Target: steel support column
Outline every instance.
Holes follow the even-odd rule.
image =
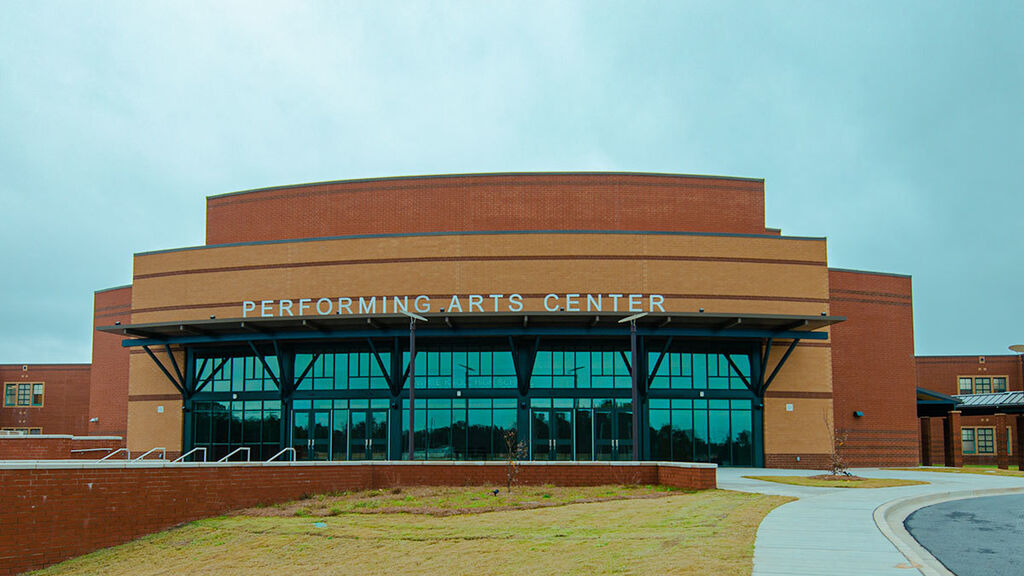
[[[283,352],[277,348],[278,355],[279,381],[279,389],[281,393],[281,436],[280,450],[290,445],[293,425],[293,394],[298,385],[295,376],[295,354],[291,349],[287,349]],[[301,377],[304,377],[311,370],[308,366]],[[310,360],[310,366],[317,361],[315,357]],[[297,454],[291,454],[293,460],[297,459]]]
[[[389,440],[388,455],[388,460],[402,460],[402,433],[401,392],[405,382],[403,354],[400,337],[393,337],[392,342],[390,364],[391,382],[389,404],[389,417],[388,422],[389,432],[388,436]]]
[[[411,461],[415,459],[415,375],[416,353],[416,318],[410,318],[409,341],[410,356],[409,373],[409,429],[408,433],[409,459]]]
[[[184,389],[187,393],[183,395],[182,412],[182,444],[181,448],[183,453],[191,449],[194,441],[193,436],[193,397],[196,391],[196,378],[193,355],[191,348],[186,348],[185,353]]]
[[[638,359],[636,320],[630,322],[631,367],[632,409],[632,459],[636,461],[640,460],[640,406],[639,399],[640,367]]]

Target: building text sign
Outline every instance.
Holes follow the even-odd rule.
[[[466,294],[440,298],[426,295],[410,296],[387,296],[287,299],[242,301],[242,317],[275,317],[321,315],[365,315],[413,312],[422,314],[433,312],[465,313],[524,312],[524,297],[520,294]],[[629,294],[549,293],[542,297],[544,310],[551,312],[664,312],[664,297],[659,294]],[[444,305],[435,309],[436,304]]]

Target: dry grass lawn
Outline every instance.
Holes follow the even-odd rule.
[[[743,476],[746,478],[793,485],[817,487],[848,488],[880,488],[904,486],[928,484],[928,482],[912,480],[896,479],[854,478],[829,479],[803,476]]]
[[[657,485],[615,485],[580,487],[559,487],[547,486],[518,486],[510,493],[502,489],[493,490],[488,487],[404,487],[317,495],[300,500],[269,506],[241,510],[231,514],[243,516],[334,516],[346,513],[410,513],[443,516],[511,510],[519,510],[633,498],[658,498],[680,493],[676,488]]]
[[[405,513],[369,514],[346,512],[325,516],[294,515],[274,516],[233,515],[199,521],[56,565],[36,575],[96,575],[113,576],[173,574],[240,576],[254,574],[386,575],[437,574],[467,575],[634,574],[704,574],[748,576],[752,569],[753,542],[758,525],[768,512],[792,498],[715,490],[693,493],[674,492],[663,497],[623,499],[538,508],[445,516]],[[356,502],[368,496],[354,496]]]

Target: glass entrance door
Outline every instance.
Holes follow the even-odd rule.
[[[573,411],[565,409],[533,408],[531,412],[531,459],[536,460],[573,460],[573,428],[572,421]]]
[[[595,460],[628,460],[632,458],[632,412],[629,401],[608,400],[593,409]]]
[[[387,458],[388,435],[387,419],[388,415],[386,410],[352,410],[350,414],[349,443],[349,460],[383,460]]]
[[[331,411],[294,411],[292,434],[292,446],[296,449],[296,460],[329,460],[331,455],[330,448],[331,433]]]

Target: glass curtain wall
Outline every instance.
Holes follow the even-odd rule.
[[[509,349],[486,349],[468,350],[456,348],[419,350],[416,360],[416,410],[415,433],[416,459],[437,460],[501,460],[507,456],[505,434],[517,428],[516,372],[512,354]],[[401,406],[402,456],[408,458],[408,399],[404,398]],[[407,367],[409,354],[405,352],[404,356]]]
[[[629,349],[574,345],[538,350],[526,396],[520,396],[513,353],[499,345],[469,350],[464,346],[438,347],[427,341],[417,354],[415,439],[417,460],[495,460],[507,457],[505,434],[513,430],[525,448],[525,458],[536,460],[626,460],[632,458],[632,405]],[[306,349],[294,354],[294,379],[298,381],[289,406],[282,406],[281,392],[259,358],[253,355],[229,357],[195,354],[192,367],[199,390],[193,398],[190,425],[192,445],[208,447],[210,460],[218,458],[241,446],[250,447],[253,459],[266,459],[285,446],[293,447],[299,460],[361,460],[408,456],[408,386],[399,397],[392,397],[387,374],[394,369],[390,350],[380,350],[379,357],[366,350],[329,350],[318,353]],[[758,400],[745,384],[753,373],[749,355],[673,350],[667,353],[647,351],[640,369],[651,373],[640,415],[642,456],[653,460],[715,462],[725,465],[752,465],[759,461]],[[271,372],[279,376],[279,361],[273,356],[264,357]],[[408,353],[404,353],[402,367],[408,367]]]
[[[197,383],[206,383],[193,402],[192,425],[193,446],[207,447],[209,460],[219,459],[239,447],[249,447],[251,460],[266,459],[280,450],[281,420],[281,404],[277,387],[256,356],[228,358],[222,365],[220,358],[197,359],[195,368]],[[272,370],[278,370],[277,359],[269,356],[266,361]]]
[[[749,359],[746,355],[729,355],[681,352],[668,352],[651,379],[648,419],[651,458],[656,460],[706,462],[714,462],[724,465],[749,466],[754,464],[753,395],[743,380],[751,375]],[[647,360],[652,371],[660,354],[650,353]]]

